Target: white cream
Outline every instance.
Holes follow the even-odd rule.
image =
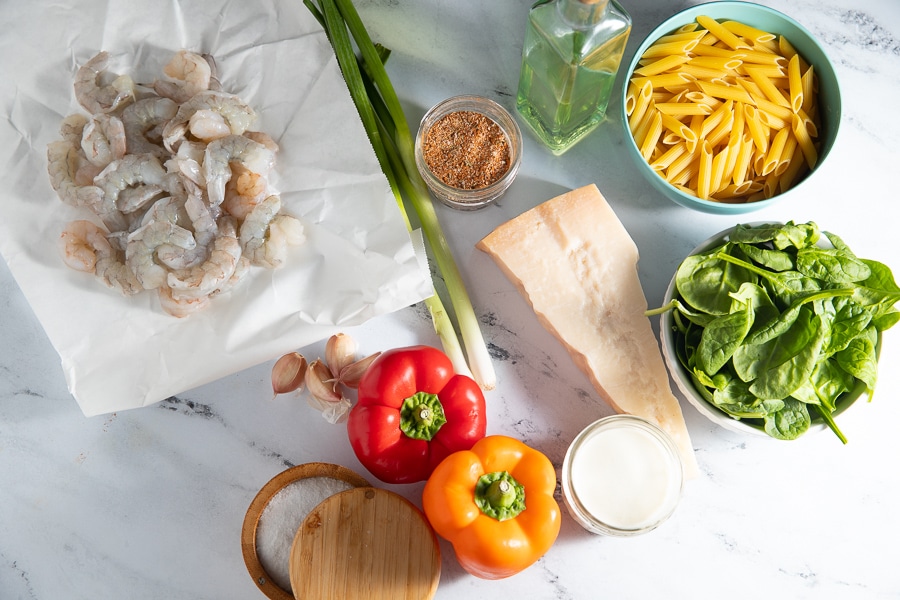
[[[569,452],[565,481],[566,500],[575,518],[589,529],[614,534],[621,532],[634,533],[651,529],[669,517],[679,499],[683,476],[679,459],[671,443],[660,432],[644,421],[620,417],[602,420],[589,427],[577,438]]]

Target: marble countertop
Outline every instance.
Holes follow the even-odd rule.
[[[329,425],[301,399],[287,395],[271,398],[269,361],[145,408],[86,418],[68,391],[58,357],[5,264],[0,261],[0,597],[4,600],[89,599],[263,599],[245,568],[240,547],[241,524],[250,501],[268,480],[291,465],[314,461],[336,462],[364,474],[340,425]],[[442,541],[443,565],[437,598],[450,600],[477,596],[544,598],[899,598],[895,545],[900,529],[897,425],[900,412],[900,332],[885,335],[877,390],[872,403],[860,403],[840,418],[847,446],[826,432],[788,443],[737,434],[712,424],[684,401],[682,405],[702,474],[688,484],[675,516],[654,532],[628,540],[587,534],[566,514],[558,541],[536,565],[509,579],[490,583],[467,575],[456,563],[451,547]],[[589,183],[596,183],[633,237],[641,253],[639,273],[650,306],[658,305],[676,264],[700,241],[743,220],[815,220],[822,228],[837,232],[861,256],[880,260],[899,273],[896,171],[900,162],[900,125],[892,106],[900,94],[900,4],[879,0],[761,1],[793,17],[818,36],[834,63],[843,93],[843,117],[837,143],[824,168],[789,201],[740,218],[694,213],[658,196],[628,161],[615,99],[607,123],[568,153],[556,159],[526,134],[524,159],[518,179],[497,206],[470,214],[439,207],[438,212],[467,283],[495,363],[499,385],[488,394],[489,432],[515,436],[545,452],[558,468],[570,440],[588,422],[612,412],[498,269],[474,244],[497,225],[552,196]],[[484,94],[513,109],[528,1],[367,0],[356,3],[373,36],[393,49],[388,68],[412,123],[440,99],[463,93]],[[416,305],[348,330],[365,353],[413,343],[439,344],[424,305]],[[631,0],[623,3],[635,19],[626,61],[651,28],[692,1]],[[386,486],[420,505],[421,485]],[[323,343],[299,350],[312,358],[323,353]],[[284,10],[306,10],[299,1]]]

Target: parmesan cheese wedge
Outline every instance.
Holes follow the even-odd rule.
[[[657,424],[672,437],[679,449],[687,478],[697,476],[697,464],[679,402],[672,393],[666,368],[646,311],[647,303],[637,272],[639,254],[635,243],[595,185],[588,185],[547,201],[500,226],[475,245],[489,255],[529,302],[543,326],[563,344],[576,364],[588,377],[599,394],[615,411],[643,417]]]

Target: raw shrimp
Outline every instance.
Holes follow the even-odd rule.
[[[187,224],[190,220],[185,209],[185,203],[184,199],[173,196],[166,196],[155,201],[143,215],[139,226],[144,226],[154,221],[167,221],[180,226]]]
[[[168,150],[174,151],[179,143],[185,139],[191,117],[199,110],[209,110],[220,114],[225,120],[233,134],[239,135],[245,133],[257,116],[253,109],[236,95],[218,91],[205,91],[197,94],[187,101],[180,105],[176,115],[169,122],[163,130],[163,143]]]
[[[127,188],[144,185],[151,185],[166,189],[166,172],[159,160],[153,154],[127,154],[124,158],[109,164],[95,179],[95,184],[103,190],[103,197],[98,214],[111,230],[122,230],[125,226],[125,220],[119,207],[118,202],[121,192]]]
[[[276,268],[283,263],[288,246],[302,243],[305,238],[302,225],[296,218],[280,214],[281,203],[280,196],[272,195],[266,198],[255,207],[243,222],[240,229],[240,240],[244,255],[248,257],[252,264],[269,268]]]
[[[159,95],[173,100],[180,104],[188,100],[198,93],[209,89],[212,75],[211,65],[204,56],[185,50],[180,50],[163,69],[165,74],[174,80],[169,81],[163,80],[154,81],[154,89]]]
[[[79,148],[69,140],[58,140],[48,144],[47,156],[48,162],[48,169],[51,185],[61,200],[67,204],[80,208],[98,209],[103,199],[103,193],[101,188],[92,185],[86,186],[76,184],[76,178],[78,172],[86,160]]]
[[[144,289],[155,289],[165,284],[168,272],[166,268],[156,263],[154,258],[157,248],[165,244],[173,244],[186,249],[191,249],[197,244],[191,232],[168,221],[151,221],[150,223],[139,228],[129,236],[126,252],[126,264],[132,271]]]
[[[161,263],[172,269],[181,270],[191,268],[205,261],[209,255],[211,245],[219,233],[219,227],[217,221],[209,207],[203,199],[199,188],[192,188],[183,204],[184,211],[190,220],[196,245],[194,248],[188,249],[182,248],[174,244],[164,244],[157,249],[157,257]]]
[[[206,142],[223,137],[231,134],[231,129],[225,119],[220,113],[207,109],[203,109],[195,112],[189,119],[189,130],[192,136],[202,141]]]
[[[170,173],[178,173],[186,180],[197,186],[205,188],[206,183],[201,166],[204,158],[205,144],[197,142],[184,141],[179,145],[178,150],[166,163],[165,166]]]
[[[210,300],[209,296],[193,297],[174,297],[170,288],[166,286],[162,286],[158,288],[158,295],[162,309],[170,315],[179,318],[184,318],[203,309],[209,304]]]
[[[218,205],[224,201],[225,186],[232,176],[230,163],[235,162],[239,164],[249,171],[263,176],[267,175],[274,165],[275,157],[274,153],[261,144],[240,135],[230,135],[214,141],[207,145],[203,167],[207,186],[207,192],[211,204]]]
[[[134,83],[128,75],[121,75],[117,77],[108,85],[101,85],[100,81],[105,74],[109,59],[108,51],[101,51],[77,70],[74,86],[75,95],[77,100],[89,113],[94,114],[113,111],[134,99]]]
[[[166,188],[157,184],[146,184],[133,187],[128,187],[122,190],[119,194],[117,205],[120,212],[127,215],[135,212],[143,208],[152,201],[158,199],[166,192]]]
[[[246,131],[243,135],[264,146],[274,153],[279,152],[279,147],[277,143],[269,134],[258,131]]]
[[[133,275],[120,260],[119,255],[107,239],[105,231],[95,224],[86,220],[77,220],[68,224],[61,233],[59,243],[64,262],[73,269],[94,274],[109,287],[116,289],[125,295],[133,295],[142,288]]]
[[[168,285],[174,298],[187,298],[206,297],[227,283],[234,273],[241,255],[241,247],[237,237],[235,220],[229,217],[225,217],[219,220],[218,232],[207,260],[198,266],[178,272],[169,272],[167,280]]]
[[[63,140],[69,141],[76,146],[80,146],[83,136],[83,132],[88,120],[86,116],[80,113],[74,113],[64,118],[60,126],[59,132]]]
[[[133,154],[142,153],[151,153],[160,158],[165,158],[170,154],[161,144],[161,130],[176,114],[178,110],[178,104],[169,98],[155,97],[143,98],[128,106],[123,111],[122,116],[128,152]],[[157,134],[153,135],[154,130]]]
[[[244,220],[258,203],[268,195],[268,183],[265,177],[259,174],[249,171],[238,164],[231,165],[232,175],[226,185],[222,208],[240,221]]]
[[[126,140],[123,122],[117,117],[103,113],[100,113],[92,116],[83,129],[83,136],[80,143],[82,149],[88,161],[95,166],[104,167],[113,161],[122,158],[126,152]]]

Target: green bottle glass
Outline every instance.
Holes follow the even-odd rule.
[[[517,108],[526,123],[555,155],[560,155],[593,130],[604,119],[612,90],[631,29],[631,18],[616,0],[541,0],[530,9],[523,50],[523,57],[517,96]]]

